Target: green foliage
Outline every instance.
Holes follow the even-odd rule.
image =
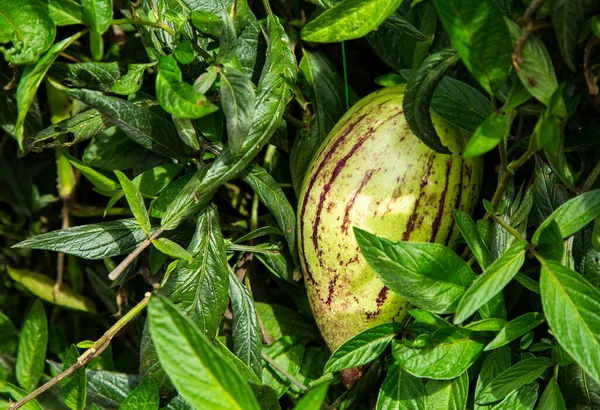
[[[146,0],[126,5],[110,0],[4,0],[0,10],[0,282],[0,408],[21,399],[50,379],[57,384],[20,408],[27,409],[274,409],[363,408],[416,410],[589,409],[600,408],[600,234],[598,54],[600,5],[592,0],[529,2],[506,0],[312,0],[308,1],[186,0]],[[296,199],[315,154],[350,106],[379,87],[407,83],[402,109],[409,129],[431,149],[446,154],[430,118],[437,115],[464,135],[462,158],[485,157],[482,194],[472,215],[462,210],[459,199],[451,201],[455,223],[448,243],[394,242],[378,234],[377,227],[347,230],[358,241],[357,257],[366,259],[381,290],[378,300],[349,302],[369,305],[376,319],[380,304],[393,293],[411,303],[391,321],[378,321],[331,352],[322,339],[311,308],[327,308],[328,293],[308,296],[302,280],[310,281],[302,255]],[[368,182],[353,200],[371,204],[384,225],[386,211],[368,193]],[[390,206],[400,210],[409,199],[400,181],[390,180],[399,199]],[[333,299],[340,284],[333,273],[325,288]],[[406,175],[433,189],[435,176]],[[436,215],[427,215],[420,224],[437,224]],[[75,367],[83,366],[60,380],[52,378]],[[463,161],[463,177],[476,175]]]

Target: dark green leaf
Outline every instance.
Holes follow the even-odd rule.
[[[391,14],[384,22],[385,26],[390,29],[401,35],[408,37],[417,41],[424,42],[431,40],[428,36],[422,33],[403,17],[396,11]]]
[[[510,321],[498,334],[485,348],[485,350],[492,350],[509,343],[535,328],[545,320],[542,314],[535,312],[528,312]]]
[[[176,130],[172,123],[150,110],[144,109],[133,103],[118,98],[107,96],[97,91],[69,89],[66,91],[74,97],[95,108],[110,119],[113,123],[121,128],[133,140],[144,147],[158,154],[175,158],[187,158],[188,150],[176,135]]]
[[[511,364],[510,355],[510,350],[506,345],[491,352],[485,359],[481,368],[481,370],[477,379],[475,391],[475,396],[477,396],[482,389],[492,380],[497,376],[509,368]],[[475,410],[486,410],[491,408],[491,406],[484,406],[475,404]]]
[[[232,18],[226,10],[222,10],[221,13],[222,28],[220,36],[219,48],[219,52],[216,60],[217,64],[223,64],[230,61],[231,59],[235,57],[235,53],[237,48],[237,37],[236,32]]]
[[[198,89],[183,81],[181,72],[175,59],[169,56],[162,56],[159,60],[159,69],[156,78],[156,96],[162,108],[169,113],[177,117],[186,118],[199,118],[207,115],[217,110],[218,107],[206,99],[203,93]]]
[[[221,70],[221,90],[222,108],[226,119],[228,140],[228,144],[234,158],[238,158],[244,154],[241,149],[247,136],[253,120],[255,109],[255,94],[253,86],[250,80],[245,74],[240,71],[230,67],[226,67]]]
[[[431,335],[427,334],[419,336],[415,341],[392,341],[392,351],[397,363],[406,371],[418,377],[424,377],[436,380],[448,380],[458,377],[470,367],[478,358],[483,350],[485,340],[477,333],[462,328],[452,327],[444,327]]]
[[[116,62],[107,63],[105,62],[99,62],[67,63],[58,62],[53,64],[49,71],[48,75],[53,79],[68,87],[77,88],[85,88],[95,90],[110,92],[113,85],[121,76],[119,66]]]
[[[294,407],[294,410],[312,410],[321,408],[326,398],[329,385],[327,384],[323,384],[318,386],[304,395],[298,402]]]
[[[489,100],[476,89],[465,83],[450,77],[444,77],[436,88],[431,101],[431,108],[444,119],[452,124],[469,132],[474,132],[491,113],[491,104]]]
[[[22,388],[29,392],[35,389],[44,371],[46,350],[48,342],[48,325],[45,311],[41,301],[37,299],[32,306],[27,315],[20,333],[16,359],[15,373],[17,381]]]
[[[0,311],[0,353],[6,355],[13,356],[17,348],[18,340],[18,333],[11,321],[10,318]]]
[[[401,4],[401,0],[344,0],[344,1],[320,14],[316,19],[308,23],[302,31],[302,37],[305,41],[318,42],[338,42],[362,37],[382,24]]]
[[[537,244],[542,232],[552,221],[556,222],[563,239],[573,234],[595,219],[600,212],[600,190],[594,190],[582,194],[570,200],[563,204],[550,215],[536,230],[532,238],[532,243]]]
[[[56,26],[41,3],[35,2],[22,2],[18,0],[4,0],[0,6],[0,44],[10,43],[7,48],[0,46],[0,50],[7,61],[17,65],[35,63],[45,51],[49,49],[54,41],[56,34]]]
[[[194,407],[229,410],[235,409],[246,410],[261,410],[250,389],[230,362],[223,358],[219,352],[189,319],[184,316],[164,298],[160,296],[155,296],[150,299],[149,310],[150,330],[161,362],[180,394]]]
[[[566,405],[562,393],[558,384],[558,373],[556,368],[554,375],[546,387],[540,399],[537,409],[542,410],[566,410]]]
[[[14,400],[21,400],[27,396],[27,392],[24,390],[14,385],[3,380],[0,380],[0,393],[6,393],[10,395]],[[26,404],[21,408],[24,410],[43,410],[42,408],[36,400],[33,400]],[[6,408],[8,409],[8,405]]]
[[[491,408],[494,410],[533,410],[535,404],[537,400],[539,387],[538,383],[530,383],[512,392],[498,404]]]
[[[61,41],[54,44],[46,53],[43,57],[39,59],[35,65],[28,65],[25,69],[22,75],[17,89],[18,115],[15,127],[15,134],[21,150],[25,147],[23,143],[24,137],[24,125],[27,115],[39,86],[48,70],[58,56],[75,41],[81,37],[85,32],[81,31]],[[16,4],[18,0],[13,0]]]
[[[479,264],[485,270],[492,262],[491,253],[482,239],[476,225],[467,212],[456,208],[453,212],[455,221],[461,233]]]
[[[520,241],[513,244],[501,257],[497,259],[486,269],[484,273],[475,279],[475,280],[463,294],[458,305],[454,321],[455,324],[461,323],[477,311],[482,306],[503,289],[514,277],[525,261],[526,248],[530,245],[524,241]]]
[[[542,301],[545,316],[554,335],[566,352],[576,360],[578,364],[596,380],[600,381],[600,356],[589,352],[600,351],[600,319],[597,314],[600,310],[600,291],[576,272],[554,261],[548,260],[542,267],[540,282]]]
[[[102,371],[86,370],[87,380],[88,380],[87,389],[87,400],[88,404],[95,404],[99,409],[106,410],[117,410],[120,405],[139,383],[139,377],[136,375],[130,375],[123,373],[108,371]]]
[[[61,380],[61,388],[63,400],[68,407],[73,410],[82,410],[85,408],[86,400],[86,384],[87,386],[86,370],[82,368],[74,373]],[[64,360],[62,369],[63,371],[72,366],[77,362],[79,355],[77,347],[72,344]]]
[[[451,152],[442,144],[432,123],[430,111],[430,105],[435,89],[442,79],[448,69],[458,61],[459,56],[454,49],[448,49],[436,53],[429,56],[409,80],[407,86],[403,102],[403,109],[408,123],[411,129],[419,138],[422,142],[437,152],[448,154]]]
[[[479,126],[469,140],[466,149],[465,147],[464,157],[469,158],[482,155],[494,149],[503,139],[507,132],[508,123],[506,117],[502,114],[492,114],[483,122]]]
[[[324,373],[336,372],[353,367],[361,366],[370,363],[383,353],[391,341],[404,326],[396,321],[379,325],[366,330],[360,333],[344,343],[333,352],[325,367]]]
[[[560,369],[560,375],[559,384],[564,396],[568,408],[573,408],[585,410],[592,410],[600,406],[600,384],[592,378],[580,367],[576,364],[573,364]]]
[[[262,360],[261,356],[262,340],[262,335],[258,318],[252,297],[247,289],[237,278],[231,271],[229,274],[229,290],[233,320],[232,330],[233,336],[233,351],[237,357],[241,359],[260,378],[262,374]]]
[[[427,39],[416,39],[406,35],[400,36],[401,51],[404,64],[409,68],[416,69],[420,66],[427,56],[430,47],[434,39],[435,33],[437,26],[437,13],[434,6],[429,2],[420,2],[422,3],[413,4],[406,18],[411,23],[425,36],[427,36]]]
[[[150,236],[150,229],[151,227],[149,217],[145,205],[144,200],[137,186],[134,185],[127,177],[127,176],[120,171],[114,171],[125,194],[126,199],[135,218],[138,223],[148,236]]]
[[[381,238],[354,227],[354,233],[363,255],[385,285],[394,292],[418,307],[437,313],[449,313],[453,312],[459,299],[466,287],[470,285],[474,277],[472,270],[463,260],[450,249],[442,245],[429,243],[392,242],[384,238]]]
[[[183,259],[189,263],[193,263],[193,256],[189,252],[184,249],[177,243],[166,238],[159,238],[155,239],[152,239],[152,244],[161,252],[173,258],[178,259]]]
[[[424,410],[426,401],[425,394],[425,389],[422,380],[413,376],[402,369],[399,365],[394,363],[388,370],[387,375],[380,388],[377,403],[376,410]]]
[[[488,93],[494,93],[500,89],[507,80],[508,70],[511,60],[512,45],[509,36],[501,11],[493,0],[434,0],[441,21],[459,53],[466,67]]]
[[[104,54],[104,45],[102,36],[109,27],[111,23],[113,15],[112,7],[113,8],[112,0],[82,0],[84,21],[90,26],[90,48],[92,56],[96,61],[101,61]]]
[[[159,393],[156,386],[150,377],[148,377],[143,379],[139,386],[132,391],[123,402],[119,408],[119,410],[158,410],[159,404]]]
[[[458,377],[452,380],[429,380],[425,386],[426,396],[427,410],[464,410],[466,407],[468,394],[469,380],[468,372],[464,372]]]
[[[563,238],[559,226],[555,220],[550,220],[550,222],[541,232],[538,238],[537,249],[541,256],[547,259],[558,261],[562,261],[565,253],[565,248]]]
[[[519,389],[527,384],[534,382],[539,377],[540,377],[547,368],[553,365],[553,360],[543,357],[539,357],[522,360],[497,376],[492,380],[479,392],[475,398],[476,403],[481,404],[486,404],[501,400],[509,394],[515,390]]]
[[[66,253],[86,259],[100,259],[129,253],[136,248],[138,244],[145,240],[146,234],[132,218],[120,220],[80,226],[46,233],[26,240],[13,246],[19,248],[40,249]]]

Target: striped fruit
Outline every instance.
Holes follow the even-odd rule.
[[[333,129],[313,160],[304,179],[299,201],[299,247],[305,280],[311,305],[321,332],[330,349],[334,350],[351,337],[375,325],[391,321],[401,321],[406,317],[407,303],[387,289],[364,260],[354,237],[352,227],[357,227],[395,241],[426,241],[448,244],[456,230],[453,223],[452,209],[458,208],[471,212],[478,198],[481,185],[482,165],[480,160],[463,159],[461,155],[465,142],[459,130],[433,115],[433,122],[443,144],[451,150],[452,155],[438,154],[422,143],[410,130],[402,111],[404,85],[382,89],[364,98],[348,111]]]

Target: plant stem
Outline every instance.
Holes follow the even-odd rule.
[[[498,205],[507,186],[511,176],[515,173],[517,169],[521,167],[531,156],[535,154],[535,150],[529,148],[521,157],[507,165],[506,169],[503,169],[502,178],[495,192],[491,202],[494,208]]]
[[[16,403],[10,406],[8,410],[14,410],[18,409],[41,394],[71,375],[83,367],[87,366],[90,362],[101,354],[109,345],[113,337],[133,319],[146,308],[151,297],[151,293],[147,292],[143,299],[109,329],[88,349],[80,356],[75,364],[65,370],[57,376],[38,388]]]
[[[272,367],[283,376],[289,380],[298,387],[304,392],[309,391],[308,387],[301,382],[284,369],[269,356],[263,352],[261,354],[263,359]]]
[[[578,191],[579,193],[583,193],[590,189],[593,185],[600,174],[600,162],[598,162],[592,171],[585,180],[581,186]]]
[[[304,129],[306,128],[304,123],[300,120],[288,113],[284,113],[284,119],[291,123],[293,126],[299,129]]]
[[[133,261],[139,254],[151,244],[151,240],[159,237],[164,231],[164,227],[161,227],[149,238],[144,241],[117,266],[108,276],[110,280],[116,280],[123,272]]]
[[[502,219],[497,216],[492,214],[493,215],[490,215],[491,219],[498,223],[500,225],[510,233],[516,238],[521,241],[528,241],[522,235],[511,226],[508,224]]]
[[[169,33],[172,37],[176,37],[176,32],[172,28],[167,25],[163,23],[153,22],[145,20],[135,19],[131,19],[123,18],[121,19],[116,19],[111,22],[111,24],[116,25],[122,25],[126,24],[137,25],[144,25],[159,28]]]

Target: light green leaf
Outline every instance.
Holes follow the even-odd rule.
[[[346,40],[355,39],[364,36],[379,26],[399,7],[402,2],[401,0],[344,0],[337,5],[327,10],[321,14],[314,20],[308,23],[302,30],[302,37],[305,41],[318,42],[340,42]]]
[[[398,364],[394,363],[390,367],[379,391],[376,409],[379,410],[425,410],[425,388],[421,379],[413,376],[401,368]]]
[[[502,114],[498,114],[494,113],[487,118],[483,123],[481,123],[469,140],[466,149],[465,147],[464,157],[469,158],[482,155],[494,149],[503,139],[507,132],[508,123],[506,117]]]
[[[442,381],[436,380],[429,380],[425,386],[426,396],[427,410],[463,410],[466,408],[469,389],[469,376],[467,371],[458,377],[452,380],[446,380]]]
[[[298,402],[294,407],[294,410],[312,410],[322,408],[323,403],[324,404],[329,386],[328,384],[323,384],[318,386],[304,395]]]
[[[166,299],[160,296],[153,296],[149,304],[149,313],[150,329],[160,361],[179,392],[191,405],[197,408],[208,408],[216,410],[261,410],[251,390],[228,360],[222,357],[220,353],[189,319],[184,316]]]
[[[475,277],[469,266],[457,255],[450,249],[440,244],[426,243],[394,242],[376,236],[354,227],[354,233],[363,255],[378,276],[387,287],[417,307],[437,313],[453,313],[459,298]]]
[[[475,396],[477,396],[482,389],[492,380],[511,366],[510,353],[510,349],[506,346],[502,346],[488,354],[484,361],[478,376],[475,388]],[[491,406],[475,404],[474,409],[477,410],[489,410]]]
[[[241,148],[252,124],[255,110],[255,94],[253,86],[249,78],[242,72],[231,67],[225,67],[220,71],[221,77],[221,90],[222,108],[225,115],[227,127],[228,143],[233,157],[237,158],[243,155]]]
[[[109,27],[111,23],[113,15],[113,7],[112,0],[82,0],[84,21],[90,26],[90,46],[92,57],[97,61],[101,61],[104,53],[104,45],[102,36]]]
[[[515,390],[519,389],[527,384],[534,382],[537,378],[541,376],[547,368],[553,365],[553,361],[545,357],[538,357],[523,360],[512,366],[493,379],[476,395],[475,400],[476,404],[487,404],[502,400],[509,394]]]
[[[558,367],[557,367],[552,378],[549,382],[541,397],[536,410],[567,410],[566,405],[562,393],[558,384]]]
[[[80,368],[74,373],[61,380],[60,384],[63,400],[68,407],[73,410],[83,410],[85,407],[87,394],[86,387],[87,383],[86,370],[85,368]],[[79,356],[78,350],[76,346],[72,345],[69,350],[64,360],[62,369],[63,371],[74,365],[77,361]]]
[[[48,13],[57,26],[63,26],[79,24],[83,24],[83,12],[81,4],[74,0],[46,0],[48,7]]]
[[[160,399],[158,389],[150,377],[146,377],[142,381],[127,397],[122,403],[119,408],[119,410],[158,410],[159,406],[159,401]]]
[[[14,385],[3,380],[0,380],[0,393],[6,393],[10,395],[13,399],[17,401],[22,399],[27,396],[27,392],[24,390]],[[39,404],[37,400],[32,400],[26,404],[21,408],[24,410],[43,410]]]
[[[483,274],[476,278],[462,296],[459,302],[454,321],[455,325],[461,323],[477,311],[482,306],[489,301],[505,287],[514,277],[518,272],[525,260],[526,248],[530,245],[524,241],[520,241],[515,243],[499,258],[488,267]]]
[[[125,194],[126,199],[133,214],[136,220],[140,226],[145,232],[148,237],[150,236],[150,231],[151,227],[149,217],[145,205],[144,200],[139,190],[128,178],[125,174],[120,171],[114,171]]]
[[[389,344],[399,331],[403,328],[402,324],[395,322],[390,322],[379,325],[366,330],[351,338],[334,351],[325,366],[324,373],[331,373],[354,367],[362,366],[371,362],[384,352]]]
[[[479,264],[485,270],[492,262],[492,256],[487,246],[481,237],[474,221],[473,221],[468,213],[460,209],[455,209],[453,213],[455,221],[461,233]]]
[[[48,325],[45,311],[41,301],[37,299],[32,306],[26,317],[20,333],[16,361],[15,372],[16,378],[19,384],[25,391],[29,392],[35,389],[43,373],[45,362],[45,358],[48,341]]]
[[[439,17],[460,55],[465,66],[488,93],[493,93],[499,90],[506,82],[511,59],[512,44],[501,11],[493,0],[434,0]]]
[[[600,291],[579,274],[555,261],[548,260],[542,266],[540,282],[543,310],[550,329],[564,350],[592,377],[597,381],[600,381],[600,315]]]
[[[175,242],[166,238],[151,239],[152,244],[161,252],[173,258],[178,259],[183,259],[189,263],[193,263],[193,256],[179,245]]]
[[[146,69],[155,63],[147,63],[145,64],[128,64],[128,69],[127,73],[120,78],[112,85],[111,90],[114,93],[122,95],[127,95],[132,94],[138,91],[142,87],[143,76]]]
[[[491,408],[491,410],[533,410],[535,404],[537,400],[539,387],[538,383],[530,383],[511,393],[499,403]]]
[[[156,77],[156,96],[163,109],[172,115],[183,118],[198,118],[203,117],[218,110],[218,107],[206,99],[204,95],[200,90],[189,84],[183,81],[181,72],[175,59],[170,56],[163,56],[159,58],[158,73]]]
[[[499,347],[507,344],[535,328],[544,321],[544,316],[537,312],[528,312],[514,319],[507,324],[485,348],[486,351],[495,349]]]

